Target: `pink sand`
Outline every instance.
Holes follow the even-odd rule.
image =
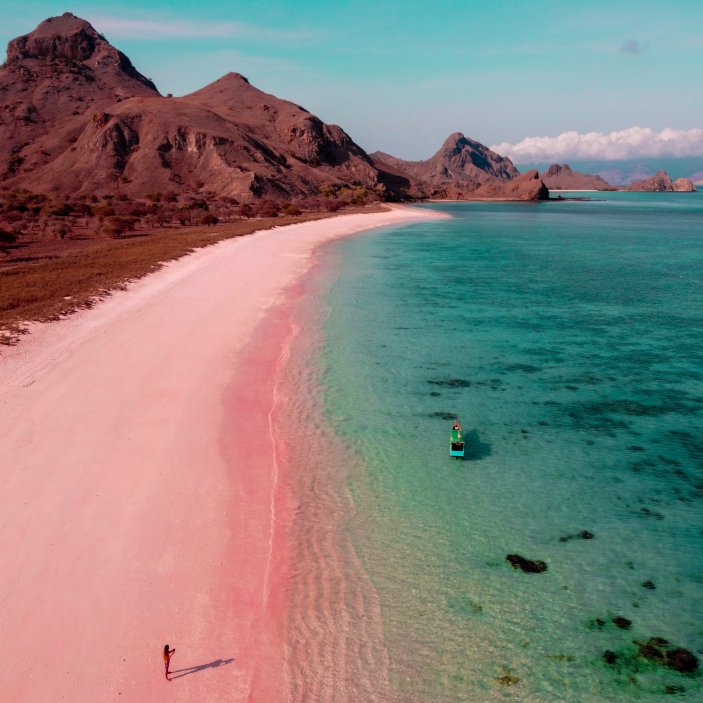
[[[286,227],[216,244],[168,265],[89,310],[58,324],[40,325],[15,348],[3,351],[0,360],[0,699],[10,701],[257,701],[275,703],[288,698],[282,633],[286,588],[272,581],[285,578],[288,553],[284,526],[292,512],[277,486],[286,462],[272,424],[281,365],[286,353],[289,327],[264,320],[266,311],[286,301],[285,292],[309,269],[314,249],[323,242],[369,228],[434,217],[434,213],[398,207],[388,213],[352,215]],[[165,682],[160,652],[166,642],[177,649],[171,665],[175,680]]]

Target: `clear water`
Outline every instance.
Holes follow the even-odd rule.
[[[703,194],[611,194],[597,201],[538,204],[471,203],[434,205],[454,218],[375,232],[332,244],[325,253],[337,270],[328,289],[319,381],[326,418],[354,457],[347,475],[355,512],[348,525],[357,554],[378,595],[392,683],[402,701],[661,701],[664,697],[703,701],[702,677],[674,672],[638,657],[635,642],[659,635],[703,659]],[[461,419],[468,442],[465,462],[448,458],[448,434],[453,416]],[[505,561],[510,552],[548,563],[545,574],[524,574]],[[615,615],[633,621],[628,631],[611,623]],[[605,649],[619,655],[614,666],[602,660]],[[594,539],[581,539],[581,530],[593,532]]]

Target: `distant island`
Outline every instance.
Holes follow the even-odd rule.
[[[679,178],[673,181],[664,170],[659,170],[655,176],[635,181],[626,186],[616,186],[610,184],[600,176],[580,173],[571,169],[568,164],[552,164],[542,175],[542,179],[549,190],[584,190],[605,191],[626,190],[632,192],[693,192],[697,189],[690,178]]]
[[[580,173],[571,169],[568,164],[553,164],[541,175],[546,186],[551,190],[610,190],[615,189],[608,182],[598,175],[592,175]]]
[[[679,178],[673,181],[664,170],[659,170],[655,176],[637,181],[635,181],[624,189],[628,191],[651,192],[694,192],[696,189],[691,179],[687,178]]]

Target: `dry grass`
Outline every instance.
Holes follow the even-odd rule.
[[[127,282],[144,276],[160,268],[164,262],[180,258],[196,249],[223,240],[279,226],[329,217],[329,213],[311,213],[306,215],[236,221],[212,227],[205,226],[154,230],[119,239],[47,240],[21,241],[5,256],[0,255],[0,344],[14,344],[23,330],[23,322],[57,320],[79,309],[89,307],[113,290],[123,288]],[[378,207],[361,210],[375,211]]]

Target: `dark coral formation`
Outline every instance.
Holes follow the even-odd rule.
[[[698,669],[699,663],[697,657],[690,651],[682,647],[673,647],[666,639],[659,637],[652,637],[645,642],[639,641],[635,641],[639,651],[639,655],[648,660],[654,663],[662,665],[681,673],[695,673]]]
[[[515,569],[519,569],[526,573],[541,573],[547,570],[547,565],[544,561],[528,559],[518,554],[509,554],[505,557]]]

